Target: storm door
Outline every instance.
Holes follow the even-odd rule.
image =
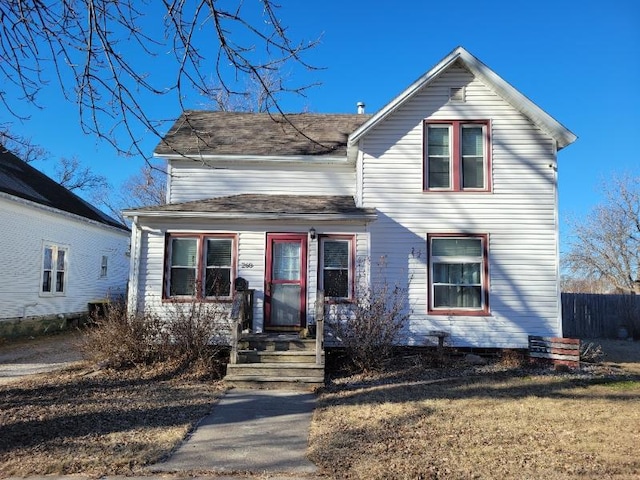
[[[305,326],[306,272],[307,234],[267,234],[267,263],[265,283],[265,330],[280,331],[297,331]]]

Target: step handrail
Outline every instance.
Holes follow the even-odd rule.
[[[324,309],[325,303],[324,290],[318,290],[316,296],[316,345],[315,349],[316,353],[316,365],[318,366],[322,365],[323,360],[324,338],[324,320],[325,314]]]

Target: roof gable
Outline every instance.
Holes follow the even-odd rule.
[[[350,135],[349,140],[350,145],[355,144],[371,130],[395,111],[413,98],[416,94],[435,80],[454,64],[458,62],[515,108],[528,118],[556,141],[559,149],[563,148],[576,140],[577,136],[545,112],[479,60],[462,47],[458,47],[396,97]]]
[[[347,150],[347,141],[350,134],[371,116],[366,115],[344,114],[287,114],[286,116],[264,113],[209,111],[188,110],[181,115],[153,152],[158,156],[230,156],[234,155],[255,156],[334,156],[345,157]]]
[[[0,192],[45,206],[76,215],[112,227],[128,230],[125,226],[96,208],[13,154],[0,145]]]

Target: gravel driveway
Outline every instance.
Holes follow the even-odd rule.
[[[9,340],[0,338],[0,384],[6,384],[20,379],[28,375],[52,371],[64,368],[82,360],[82,356],[77,345],[80,335],[77,331],[29,339]]]

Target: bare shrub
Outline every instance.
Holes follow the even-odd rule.
[[[80,347],[85,357],[107,367],[114,368],[125,368],[138,365],[146,365],[154,363],[165,356],[168,348],[168,337],[163,331],[163,323],[157,316],[147,313],[128,314],[125,303],[113,301],[109,303],[104,310],[104,314],[93,318],[93,326],[87,330]]]
[[[164,327],[171,340],[173,354],[182,358],[186,361],[197,363],[201,366],[215,371],[220,370],[220,357],[227,349],[228,340],[230,333],[230,315],[225,305],[217,303],[204,303],[194,300],[188,303],[172,302],[169,312],[169,317]]]
[[[590,342],[580,342],[580,361],[588,363],[598,363],[603,359],[605,355],[602,349],[601,345]]]
[[[358,280],[356,283],[355,302],[343,308],[331,308],[326,323],[356,369],[363,372],[381,370],[388,359],[392,357],[394,348],[399,342],[401,335],[410,315],[408,304],[408,286],[404,287],[396,283],[390,283],[384,274],[385,263],[383,258],[378,265],[381,274],[375,282],[367,282],[363,268],[359,268]]]
[[[528,354],[526,350],[510,349],[503,349],[500,353],[498,362],[500,366],[507,368],[519,369],[528,366]]]
[[[111,302],[105,310],[105,316],[94,318],[94,327],[88,329],[81,347],[86,357],[110,368],[121,368],[165,362],[207,369],[211,373],[217,374],[221,373],[220,362],[226,349],[228,329],[228,316],[224,307],[219,304],[207,304],[194,300],[186,303],[172,302],[168,308],[165,318],[153,313],[129,313],[123,303]]]

